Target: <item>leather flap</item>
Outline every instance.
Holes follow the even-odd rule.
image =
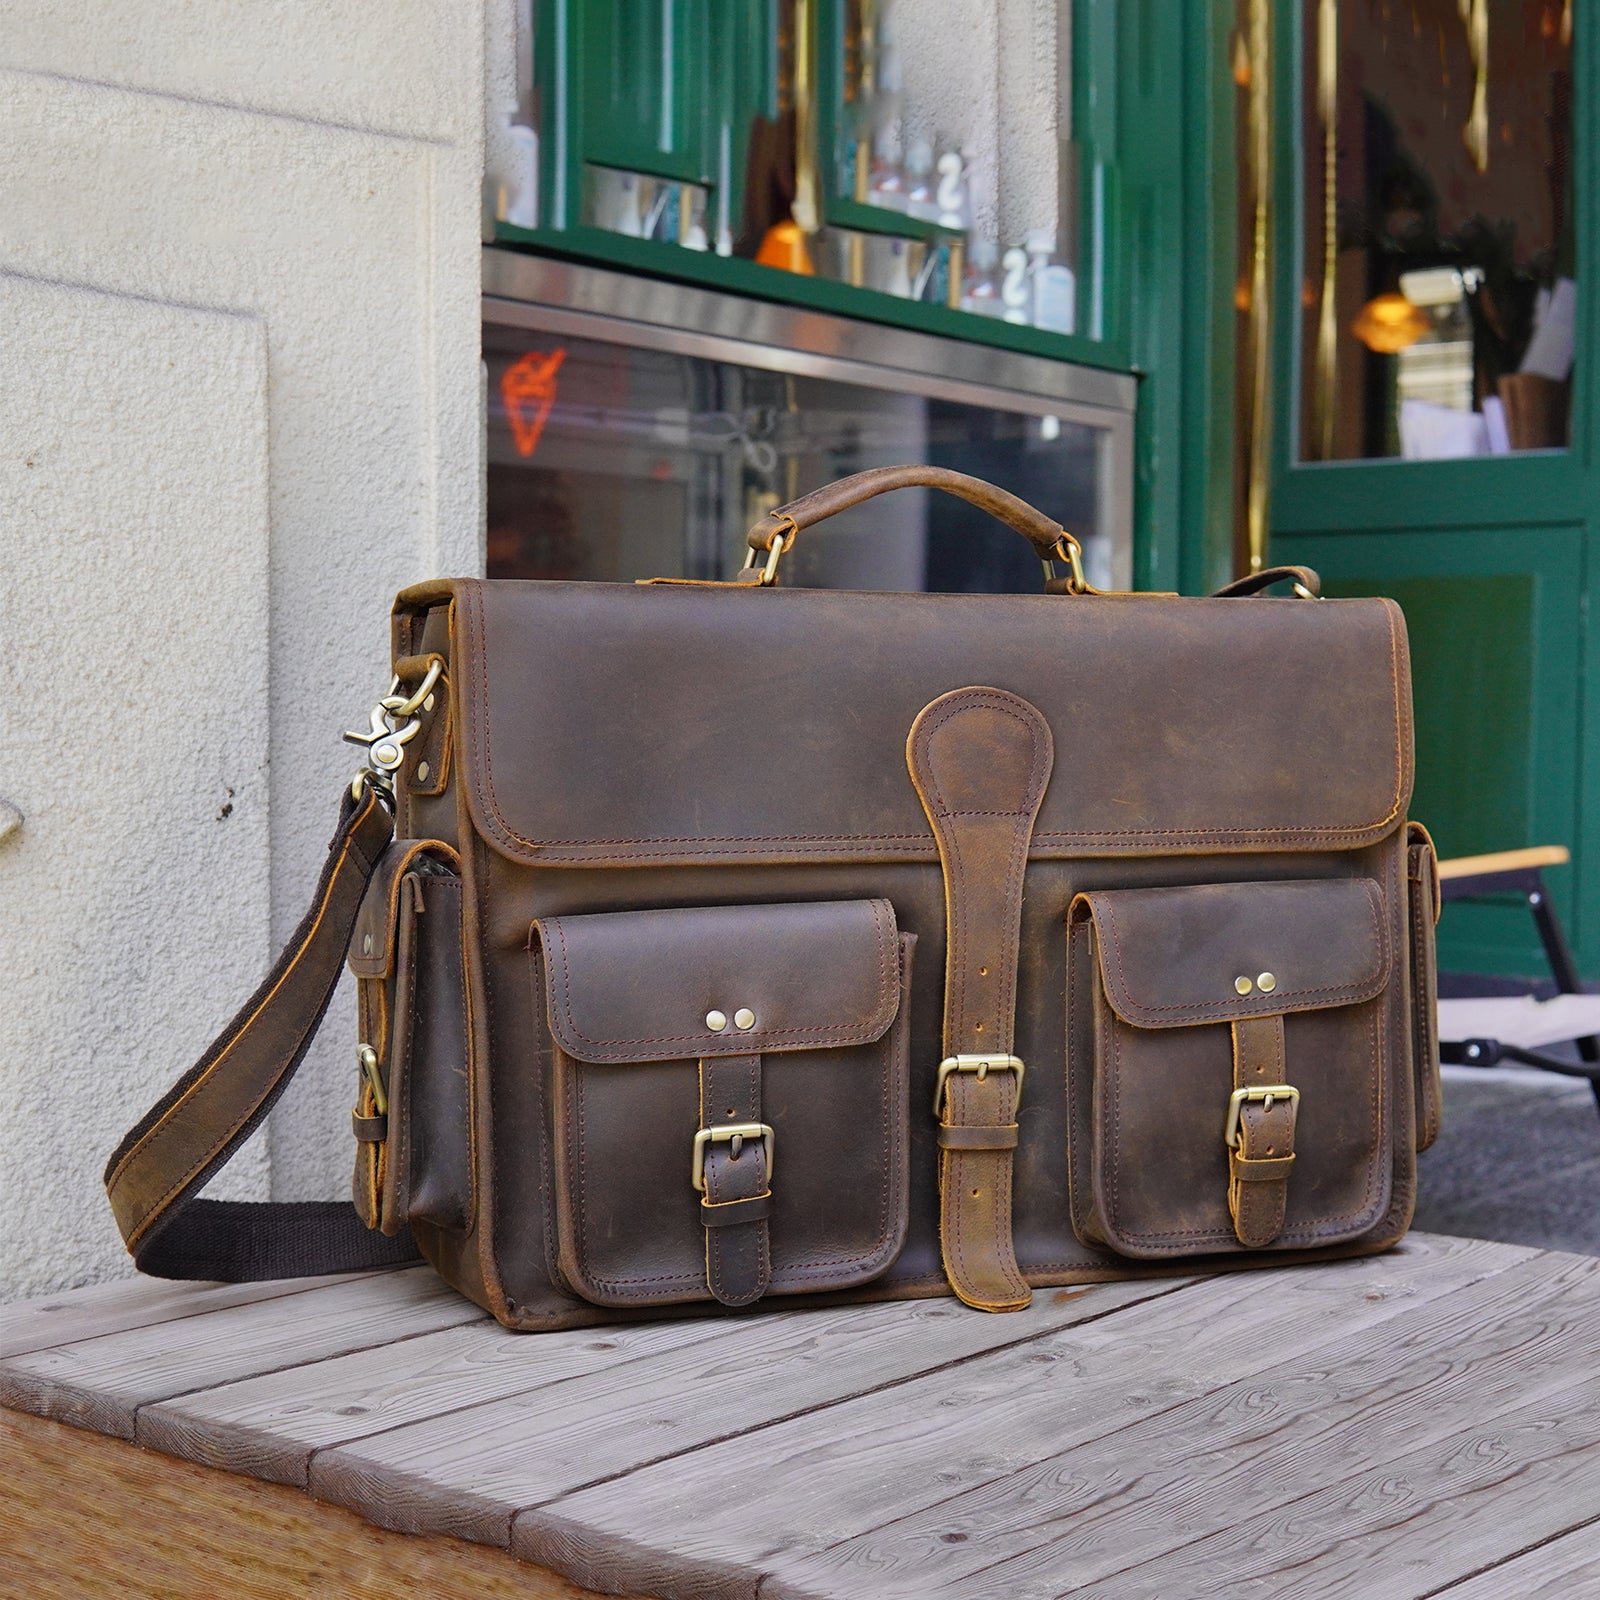
[[[1364,879],[1252,882],[1087,893],[1076,897],[1070,915],[1094,920],[1104,995],[1121,1020],[1140,1028],[1166,1028],[1317,1009],[1372,1000],[1388,982],[1391,957],[1377,883]],[[1268,973],[1270,986],[1264,993],[1260,980]],[[1250,988],[1242,995],[1237,988],[1247,978]]]
[[[884,1036],[900,1004],[897,937],[893,906],[885,899],[607,913],[542,919],[533,924],[531,937],[543,941],[549,1023],[564,1052],[579,1060],[603,1064],[832,1048],[870,1043]],[[706,1017],[716,1011],[726,1019],[724,1028],[711,1030]],[[753,1022],[740,1027],[740,1013],[753,1013]]]
[[[358,978],[388,979],[393,974],[397,940],[396,933],[403,880],[409,872],[435,873],[459,871],[459,858],[453,849],[440,841],[396,839],[388,846],[374,871],[362,903],[348,951],[348,966]]]
[[[1060,752],[1028,846],[1032,858],[1358,849],[1401,827],[1411,786],[1410,692],[1403,618],[1386,599],[1224,601],[1173,597],[851,593],[792,589],[462,580],[452,583],[458,627],[450,681],[458,712],[456,758],[476,829],[507,858],[547,865],[935,860],[936,846],[904,766],[905,735],[923,706],[961,685],[990,684],[1038,707]],[[399,604],[440,602],[436,584],[403,594]]]

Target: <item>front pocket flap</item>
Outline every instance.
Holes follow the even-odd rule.
[[[819,1049],[872,1043],[884,1035],[896,1015],[899,999],[896,923],[890,902],[879,899],[606,913],[542,919],[533,924],[533,935],[544,943],[549,1025],[563,1050],[578,1061],[611,1063]],[[719,1030],[707,1025],[714,1012],[726,1019]]]
[[[1252,882],[1085,893],[1073,901],[1072,916],[1093,918],[1105,997],[1122,1021],[1141,1028],[1166,1028],[1309,1010],[1371,1000],[1388,982],[1391,957],[1377,886],[1368,878],[1305,881]]]

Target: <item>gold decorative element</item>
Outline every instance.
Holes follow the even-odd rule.
[[[1328,460],[1333,456],[1337,343],[1335,292],[1337,265],[1337,139],[1338,27],[1337,0],[1319,0],[1318,27],[1318,104],[1323,136],[1323,260],[1312,406],[1312,434],[1319,460]]]
[[[1257,986],[1262,993],[1269,993],[1276,989],[1277,983],[1275,975],[1269,971],[1261,973],[1256,981]]]
[[[1241,996],[1246,996],[1252,993],[1254,988],[1253,980],[1249,976],[1241,975],[1236,978],[1234,986],[1237,993]]]
[[[713,1009],[706,1014],[705,1021],[707,1028],[713,1032],[720,1032],[727,1028],[728,1018],[721,1010]]]
[[[1463,142],[1479,173],[1485,173],[1488,167],[1489,143],[1487,100],[1487,84],[1489,65],[1488,0],[1458,0],[1459,13],[1466,27],[1469,55],[1474,68],[1474,92],[1468,119],[1463,128]]]
[[[750,1008],[741,1008],[734,1013],[734,1025],[741,1030],[747,1030],[754,1027],[757,1019],[755,1013]]]
[[[1269,525],[1271,427],[1270,294],[1271,242],[1272,130],[1271,0],[1248,0],[1248,89],[1249,181],[1254,205],[1249,316],[1252,386],[1246,528],[1250,572],[1266,568]]]

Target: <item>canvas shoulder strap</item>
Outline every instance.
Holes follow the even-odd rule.
[[[198,1061],[130,1130],[110,1159],[105,1174],[107,1193],[120,1231],[141,1272],[169,1278],[247,1281],[381,1267],[418,1259],[409,1230],[392,1237],[368,1229],[347,1202],[220,1202],[195,1197],[257,1127],[297,1070],[331,1000],[368,882],[394,831],[390,812],[370,782],[346,792],[338,826],[311,905],[259,988]]]

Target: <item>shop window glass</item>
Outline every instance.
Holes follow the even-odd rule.
[[[1311,461],[1390,457],[1436,459],[1566,447],[1574,354],[1575,258],[1572,168],[1572,0],[1302,0],[1304,54],[1300,458]]]
[[[1086,575],[1098,588],[1126,584],[1126,550],[1115,561],[1110,523],[1106,430],[1037,409],[1012,409],[1001,390],[993,406],[657,350],[490,325],[483,330],[489,378],[488,573],[492,577],[627,581],[654,576],[728,579],[745,562],[745,530],[770,508],[841,476],[874,466],[919,462],[951,467],[1003,484],[1061,521],[1083,544]],[[809,529],[783,564],[784,583],[810,587],[1008,591],[1039,590],[1040,564],[1025,540],[959,499],[920,489],[876,499]]]

